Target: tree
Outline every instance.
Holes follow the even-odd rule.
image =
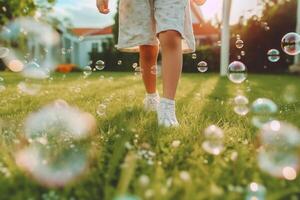
[[[0,17],[0,25],[3,25],[12,20],[13,20],[18,17],[25,16],[30,16],[34,15],[36,9],[42,7],[49,9],[51,8],[48,5],[55,3],[55,0],[46,0],[42,1],[38,0],[0,0],[0,10],[1,8]]]

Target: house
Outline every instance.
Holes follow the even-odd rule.
[[[102,52],[102,44],[113,38],[112,27],[98,28],[81,28],[61,29],[62,51],[63,57],[61,62],[75,64],[76,66],[83,67],[89,64],[90,60],[89,52]],[[219,39],[220,34],[219,30],[210,24],[205,22],[200,7],[192,0],[191,2],[191,6],[193,25],[194,32],[197,46],[202,45],[211,45],[216,44]]]
[[[62,62],[75,64],[76,66],[83,67],[89,65],[90,59],[89,52],[95,51],[97,52],[101,52],[103,43],[107,43],[111,39],[113,39],[112,28],[110,25],[110,27],[100,28],[73,28],[64,30],[61,35],[62,49],[62,56],[63,54]]]

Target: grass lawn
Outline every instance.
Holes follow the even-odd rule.
[[[145,92],[140,79],[132,74],[124,73],[96,73],[86,79],[82,79],[79,73],[70,74],[64,79],[61,74],[54,75],[53,80],[44,82],[41,92],[34,96],[20,94],[17,89],[17,84],[23,79],[11,73],[3,72],[0,76],[4,78],[7,89],[0,93],[0,118],[2,122],[0,129],[0,199],[36,200],[43,199],[51,200],[104,199],[113,199],[117,194],[124,193],[138,196],[142,199],[185,199],[189,200],[198,199],[245,199],[247,187],[251,182],[258,182],[267,188],[267,199],[290,199],[295,200],[300,198],[300,179],[288,181],[272,177],[259,170],[256,159],[256,151],[257,145],[256,134],[258,130],[251,125],[251,114],[244,117],[234,114],[232,100],[237,94],[237,90],[242,90],[252,103],[258,97],[269,98],[276,102],[280,110],[276,119],[287,121],[300,128],[300,78],[296,76],[274,75],[249,75],[249,81],[239,86],[232,83],[226,78],[221,78],[216,74],[184,74],[178,90],[177,101],[177,113],[181,126],[177,129],[164,129],[157,126],[155,113],[147,113],[143,111],[142,102]],[[59,98],[65,100],[70,104],[92,114],[97,119],[97,132],[93,137],[94,155],[87,171],[81,178],[62,188],[48,188],[40,185],[16,166],[14,157],[15,147],[22,133],[22,126],[26,115]],[[203,130],[214,123],[224,130],[226,150],[220,156],[213,156],[206,153],[201,146],[203,139]],[[284,96],[287,87],[295,87],[296,102],[291,103],[286,102]],[[96,112],[98,106],[103,100],[107,102],[106,116],[99,117]],[[152,159],[146,156],[141,156],[137,159],[131,155],[146,152],[150,152]],[[181,144],[177,148],[171,145],[174,140],[179,140]],[[150,180],[148,185],[144,178],[148,176]],[[237,159],[232,159],[233,154],[237,155]],[[127,157],[126,166],[122,165]],[[100,75],[105,76],[101,80]]]

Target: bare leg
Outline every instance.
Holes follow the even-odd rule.
[[[174,100],[175,98],[178,83],[181,75],[183,58],[182,57],[182,48],[181,35],[176,31],[171,30],[169,31],[162,32],[159,34],[159,38],[162,50],[162,67],[163,89],[163,97],[167,98],[168,99]]]
[[[142,75],[147,94],[152,94],[156,92],[156,74],[151,72],[154,70],[150,68],[152,68],[157,65],[158,50],[158,46],[142,45],[144,46],[140,46],[140,65],[142,69]]]

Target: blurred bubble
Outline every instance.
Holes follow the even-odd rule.
[[[120,64],[121,66],[123,62],[121,61],[123,60],[118,60],[117,64],[120,66]]]
[[[133,63],[132,67],[134,68],[134,69],[138,67],[138,63]]]
[[[9,53],[9,49],[4,47],[0,47],[0,58],[5,58]]]
[[[106,115],[106,111],[107,107],[106,104],[101,103],[101,104],[98,105],[96,112],[99,117],[105,116]]]
[[[24,81],[20,81],[22,82],[18,83],[17,87],[20,93],[22,93],[33,96],[38,94],[39,93],[41,89],[41,85],[30,81],[28,80]]]
[[[83,69],[84,78],[85,77],[87,77],[91,75],[92,73],[92,68],[89,66],[85,66]]]
[[[288,180],[294,180],[297,175],[297,170],[299,169],[300,159],[299,155],[300,149],[300,133],[299,129],[292,125],[282,121],[273,120],[263,126],[260,131],[258,136],[261,144],[261,147],[258,152],[258,163],[260,168],[265,172],[275,177],[284,178]]]
[[[280,59],[280,52],[276,49],[270,49],[267,54],[268,56],[268,60],[271,62],[278,62]]]
[[[105,62],[101,60],[98,60],[96,63],[95,68],[100,71],[104,69],[105,67]]]
[[[197,68],[199,72],[203,73],[207,71],[208,69],[208,64],[204,61],[202,61],[198,63]]]
[[[38,79],[44,79],[49,78],[49,71],[46,69],[41,67],[38,63],[34,62],[30,62],[26,64],[25,65],[23,69],[22,74],[25,78]]]
[[[43,185],[54,187],[62,187],[79,176],[87,169],[88,165],[90,149],[89,142],[86,140],[95,129],[96,125],[95,119],[88,113],[81,112],[79,109],[70,106],[63,100],[59,100],[42,108],[36,112],[31,114],[26,118],[24,126],[24,135],[27,142],[20,150],[16,152],[15,157],[17,165],[26,171],[35,179]]]
[[[139,197],[131,195],[121,195],[116,197],[112,200],[141,200]]]
[[[216,125],[212,125],[205,129],[204,134],[204,142],[202,143],[202,147],[206,152],[214,155],[218,155],[223,152],[224,148],[224,135],[223,130],[216,126]]]
[[[296,33],[292,32],[291,32],[289,33],[288,33],[284,36],[283,37],[281,42],[281,46],[283,50],[286,54],[294,56],[300,53],[300,35]]]
[[[229,80],[233,82],[234,83],[239,84],[243,82],[247,79],[247,69],[245,65],[241,62],[239,61],[235,61],[231,63],[228,68],[228,76]]]
[[[33,18],[27,17],[22,17],[11,21],[2,28],[0,34],[0,43],[5,45],[9,52],[3,60],[6,65],[13,71],[20,71],[26,63],[26,61],[33,61],[39,64],[39,65],[45,72],[49,72],[54,71],[57,65],[58,53],[55,49],[58,49],[60,37],[58,32],[50,25],[44,22],[37,21]],[[26,60],[24,62],[23,60],[25,56]]]
[[[239,95],[235,97],[234,102],[234,109],[235,113],[239,114],[237,115],[245,116],[249,111],[249,106],[248,108],[249,101],[245,96]]]
[[[192,54],[192,59],[195,59],[193,60],[197,59],[197,54],[195,53]]]
[[[179,174],[180,179],[183,181],[185,181],[185,182],[190,180],[191,179],[190,174],[186,171],[181,171]]]
[[[253,115],[252,120],[252,124],[258,128],[260,128],[266,123],[272,120],[273,120],[274,115],[277,113],[278,109],[277,105],[271,100],[266,98],[259,98],[252,103],[251,110]]]
[[[11,71],[16,72],[21,72],[24,68],[24,64],[19,60],[10,60],[8,64],[8,67]]]
[[[244,44],[243,40],[239,39],[237,39],[235,44],[238,49],[240,49],[244,47]]]
[[[245,51],[241,51],[241,56],[245,56],[246,54],[246,52]]]
[[[250,183],[247,189],[246,197],[245,200],[265,200],[266,192],[266,188],[262,185],[259,184],[255,182],[251,182],[253,183]]]
[[[181,142],[180,140],[176,140],[172,141],[171,147],[172,146],[174,148],[178,148],[180,146]]]
[[[149,185],[150,181],[150,180],[149,176],[145,175],[141,175],[139,178],[139,181],[140,185],[144,186],[144,187],[148,185]]]

